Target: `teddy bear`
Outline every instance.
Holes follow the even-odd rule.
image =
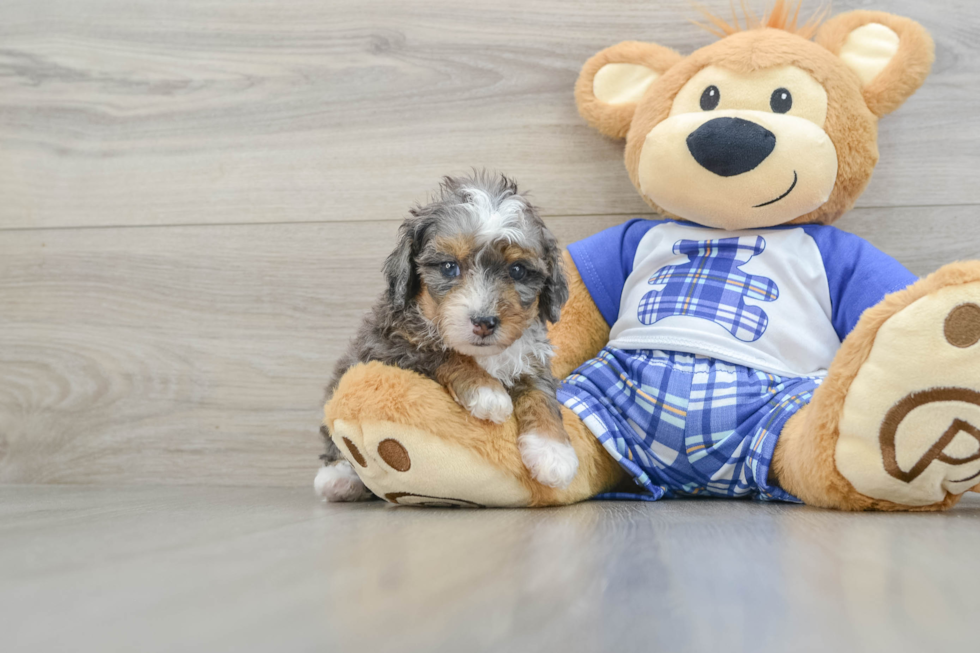
[[[925,82],[935,51],[927,31],[911,19],[874,11],[856,11],[800,24],[782,0],[765,17],[733,23],[708,15],[719,40],[686,56],[654,43],[624,42],[601,51],[585,62],[574,90],[579,112],[601,134],[625,141],[624,166],[636,190],[660,217],[633,220],[569,245],[564,257],[570,296],[559,321],[550,328],[563,422],[580,462],[578,473],[566,487],[549,487],[532,480],[521,461],[515,420],[494,424],[471,417],[438,384],[407,371],[371,362],[348,370],[324,412],[335,442],[371,492],[397,505],[548,506],[596,498],[658,499],[698,495],[785,501],[843,510],[946,510],[980,483],[980,261],[951,263],[920,280],[868,242],[831,226],[862,194],[878,161],[877,120],[896,109]]]

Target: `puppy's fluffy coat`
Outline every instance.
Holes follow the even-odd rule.
[[[501,423],[516,414],[522,459],[536,481],[556,488],[569,485],[579,464],[563,427],[556,395],[557,382],[550,370],[551,347],[547,338],[547,322],[557,322],[568,292],[557,241],[508,177],[477,173],[469,177],[445,177],[433,202],[414,208],[399,230],[398,245],[383,265],[388,289],[365,318],[347,353],[339,361],[326,393],[331,397],[341,376],[354,364],[375,360],[423,374],[445,386],[452,396],[475,417]],[[314,486],[319,494],[330,501],[354,501],[373,497],[323,427],[327,452]]]

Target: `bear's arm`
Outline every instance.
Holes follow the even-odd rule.
[[[552,369],[556,378],[563,379],[583,363],[596,356],[609,340],[610,328],[591,296],[576,267],[571,255],[566,251],[563,256],[569,288],[569,298],[562,311],[560,321],[550,327],[549,336],[556,353],[552,361]]]
[[[881,302],[885,296],[903,289],[919,279],[895,259],[879,250],[866,240],[831,226],[808,225],[803,228],[814,240],[820,252],[826,273],[832,311],[831,320],[841,342],[850,334],[865,311]]]

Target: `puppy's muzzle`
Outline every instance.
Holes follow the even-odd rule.
[[[480,337],[487,337],[491,336],[499,325],[499,318],[491,316],[482,316],[480,317],[471,318],[474,334]]]
[[[772,153],[776,145],[776,138],[774,134],[757,123],[735,117],[721,117],[706,122],[687,137],[687,146],[694,159],[706,170],[723,177],[729,177],[739,175],[755,169]]]

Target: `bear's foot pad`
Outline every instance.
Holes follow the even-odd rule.
[[[529,505],[532,494],[518,478],[491,464],[476,453],[449,439],[442,438],[417,428],[385,421],[359,423],[338,419],[332,425],[331,432],[335,443],[350,463],[353,470],[374,494],[392,503],[404,505],[482,507],[512,507]]]
[[[919,299],[888,319],[879,330],[870,352],[849,389],[841,418],[835,454],[836,467],[857,491],[869,497],[912,506],[925,506],[943,501],[948,494],[958,495],[980,484],[980,282],[946,287]]]

